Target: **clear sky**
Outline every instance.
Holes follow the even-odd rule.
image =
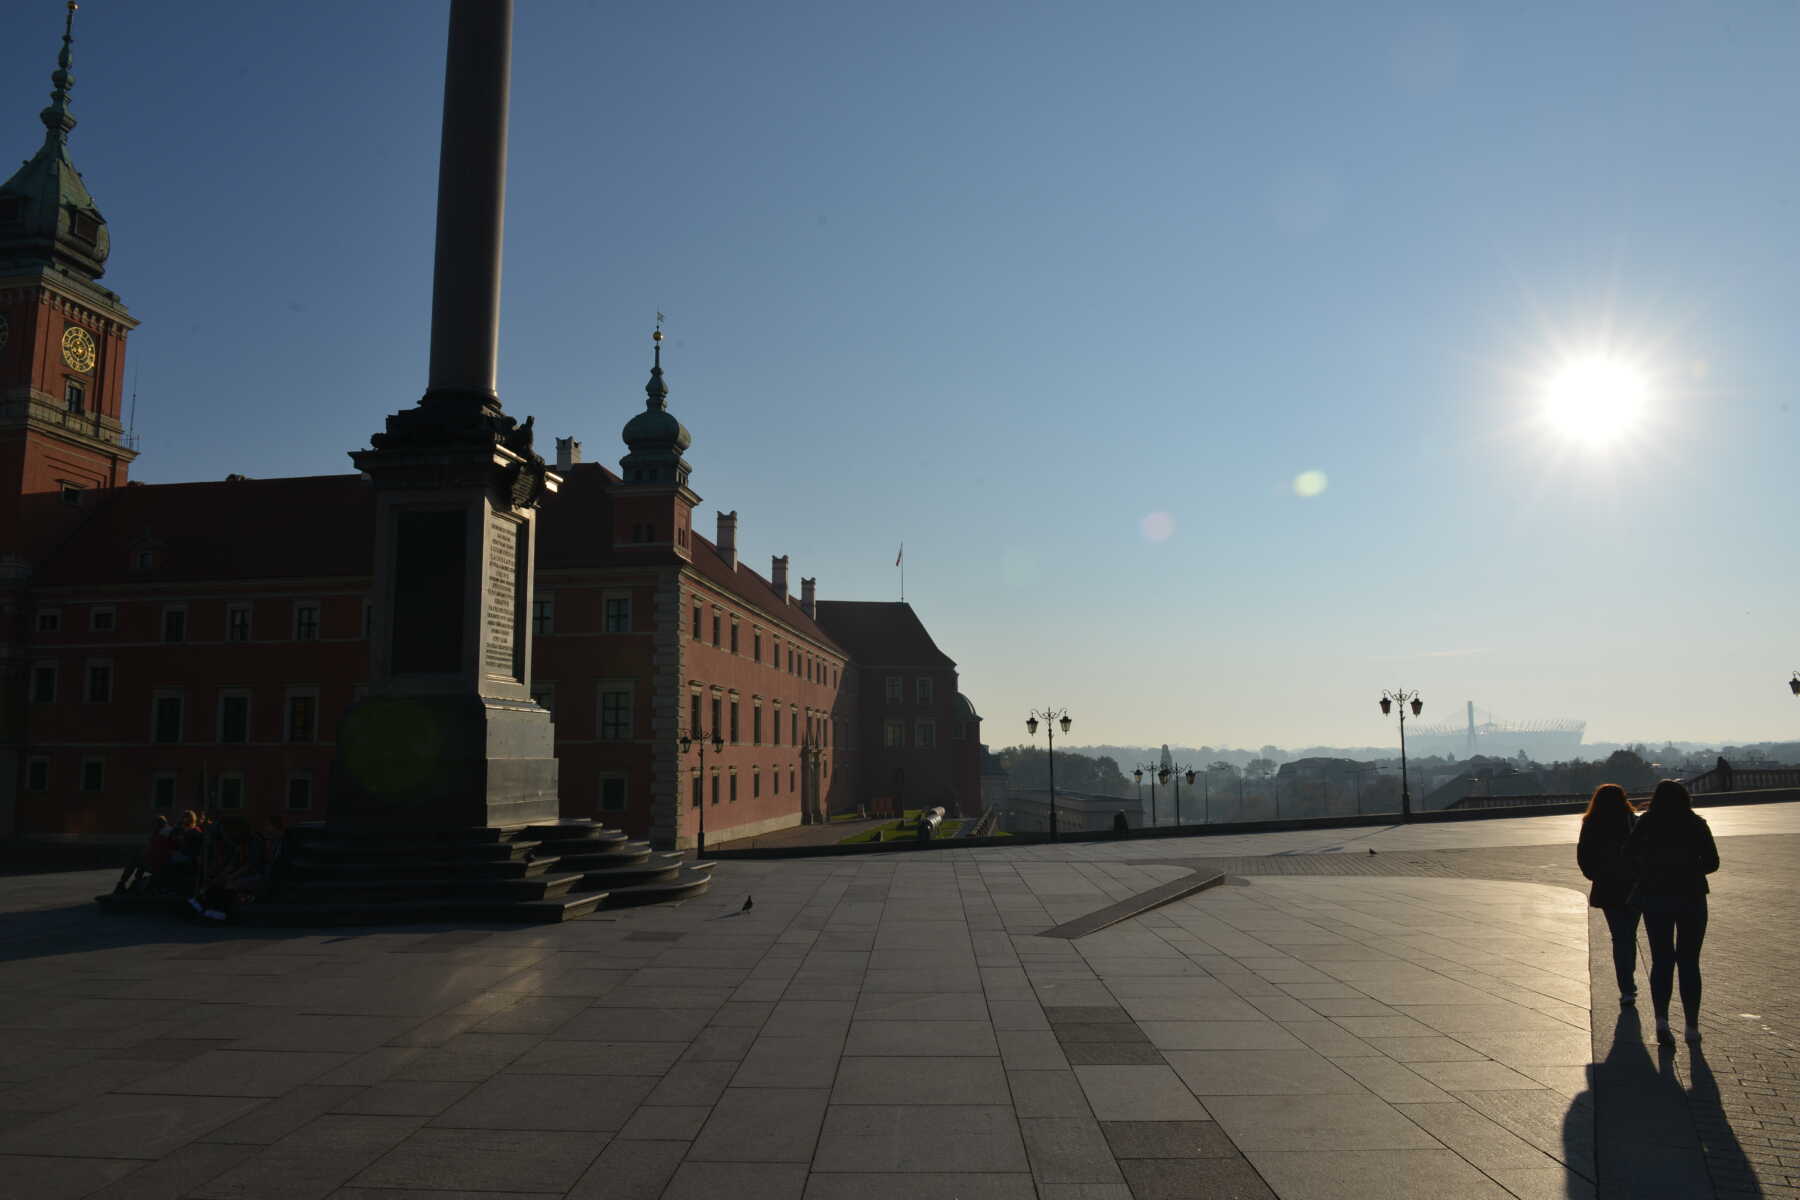
[[[668,313],[671,408],[691,429],[704,533],[716,508],[737,509],[749,561],[785,552],[826,598],[893,599],[904,538],[907,595],[949,655],[996,746],[1021,740],[1028,707],[1068,706],[1074,743],[1370,744],[1392,735],[1374,705],[1382,687],[1421,688],[1428,720],[1458,718],[1465,698],[1508,718],[1585,717],[1591,739],[1800,737],[1800,710],[1784,683],[1799,661],[1795,378],[1800,378],[1800,158],[1793,153],[1800,7],[1690,3],[1443,5],[624,3],[521,0],[516,30],[500,393],[507,408],[616,467],[621,425],[641,404],[654,312]],[[424,385],[445,8],[439,3],[86,3],[77,20],[74,155],[113,232],[107,279],[144,323],[131,342],[143,452],[132,473],[149,482],[333,472]],[[36,147],[63,15],[56,0],[12,0],[0,49],[0,139],[20,159]]]

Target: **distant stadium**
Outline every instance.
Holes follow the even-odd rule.
[[[1569,760],[1578,756],[1585,730],[1585,720],[1560,718],[1529,721],[1509,721],[1498,718],[1490,712],[1478,712],[1471,700],[1467,705],[1466,722],[1413,727],[1407,731],[1408,750],[1416,754],[1445,756],[1461,760],[1477,755],[1512,758],[1522,753],[1531,760],[1546,763]]]

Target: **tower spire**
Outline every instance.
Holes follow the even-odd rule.
[[[77,122],[69,110],[70,91],[75,79],[71,70],[72,58],[72,28],[74,15],[78,8],[77,0],[68,0],[64,34],[57,60],[57,69],[50,75],[53,86],[50,105],[39,113],[47,131],[47,140],[62,145]]]
[[[666,409],[667,405],[668,388],[663,378],[663,372],[660,361],[660,351],[664,336],[662,326],[665,318],[663,313],[656,312],[656,326],[652,336],[654,351],[653,366],[650,379],[646,386],[647,408]]]

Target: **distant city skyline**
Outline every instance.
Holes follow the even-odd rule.
[[[616,467],[621,424],[641,406],[654,313],[668,313],[670,408],[690,428],[701,511],[737,509],[746,562],[786,553],[827,599],[894,599],[904,539],[907,596],[957,666],[992,746],[1023,743],[1026,711],[1050,703],[1071,709],[1070,743],[1126,743],[1142,728],[1194,745],[1381,745],[1398,737],[1374,703],[1387,686],[1422,690],[1427,724],[1458,717],[1467,699],[1517,719],[1581,716],[1590,741],[1800,738],[1791,522],[1796,380],[1800,164],[1782,152],[1800,88],[1788,61],[1800,9],[1716,16],[1677,5],[1519,6],[1475,14],[1396,4],[1303,13],[1148,4],[1017,14],[937,3],[868,11],[818,4],[630,8],[534,0],[517,15],[500,394],[508,410]],[[71,152],[112,231],[106,279],[143,322],[130,349],[145,481],[342,473],[385,415],[423,392],[444,27],[439,3],[134,6],[95,0],[76,17]],[[16,3],[0,72],[0,147],[23,159],[39,144],[64,5]]]

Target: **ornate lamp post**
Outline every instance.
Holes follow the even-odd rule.
[[[1157,823],[1157,805],[1156,801],[1157,765],[1152,763],[1137,764],[1133,772],[1133,778],[1138,782],[1140,811],[1142,811],[1142,781],[1145,774],[1149,772],[1150,778],[1151,800],[1151,814],[1150,827],[1155,827]]]
[[[1050,833],[1052,841],[1058,840],[1059,833],[1057,816],[1056,795],[1054,785],[1054,735],[1057,724],[1065,734],[1069,731],[1072,722],[1066,710],[1047,708],[1043,710],[1031,710],[1026,723],[1029,734],[1035,736],[1041,719],[1045,724],[1048,749],[1047,753],[1050,797]]]
[[[1789,682],[1790,689],[1796,697],[1800,697],[1800,670],[1797,670]]]
[[[680,752],[684,755],[697,746],[699,750],[700,790],[696,858],[703,858],[705,853],[705,812],[708,803],[706,765],[706,753],[709,743],[715,752],[723,752],[724,740],[715,729],[710,738],[695,731],[682,733],[679,742]]]
[[[1399,719],[1402,765],[1402,822],[1410,821],[1410,799],[1405,742],[1405,723],[1408,707],[1415,718],[1422,712],[1422,701],[1417,690],[1409,692],[1403,689],[1396,689],[1392,691],[1384,691],[1379,703],[1383,715],[1390,715],[1396,702],[1400,704]]]
[[[1197,774],[1191,767],[1165,767],[1159,770],[1159,779],[1167,786],[1172,776],[1174,780],[1175,821],[1178,828],[1182,823],[1180,804],[1180,787],[1183,776],[1191,787]]]

